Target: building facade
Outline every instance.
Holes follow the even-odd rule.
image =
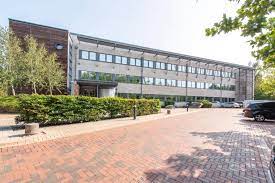
[[[253,99],[254,93],[254,71],[251,67],[192,56],[160,50],[129,44],[73,33],[65,30],[14,20],[10,20],[10,26],[16,34],[24,32],[21,36],[31,34],[41,42],[45,42],[49,44],[48,50],[57,52],[61,62],[65,67],[67,75],[67,93],[74,95],[86,95],[98,97],[113,96],[118,96],[130,98],[158,98],[162,100],[183,101],[193,101],[205,99],[212,101],[228,101]],[[56,33],[61,30],[60,34]]]

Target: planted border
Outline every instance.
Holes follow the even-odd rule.
[[[158,113],[160,110],[160,101],[155,99],[129,99],[113,97],[102,98],[98,98],[83,96],[65,96],[61,95],[57,96],[39,95],[24,95],[19,97],[19,108],[20,116],[17,121],[24,121],[25,123],[36,122],[42,125],[50,125],[65,124],[86,122],[91,121],[95,121],[109,118],[128,117],[133,116],[133,106],[136,105],[137,107],[137,115],[146,115]]]

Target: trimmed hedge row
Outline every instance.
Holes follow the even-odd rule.
[[[18,111],[19,104],[18,99],[18,97],[12,96],[1,96],[0,99],[0,112],[3,113],[17,113]]]
[[[36,95],[25,95],[19,97],[19,108],[20,116],[17,121],[24,121],[25,123],[36,122],[42,125],[48,125],[63,124],[84,122],[93,121],[109,118],[126,117],[133,116],[133,106],[136,105],[137,107],[137,115],[147,115],[157,113],[160,111],[160,101],[151,99],[128,99],[112,97],[106,98],[98,98],[83,96],[64,96],[60,95],[58,96]]]

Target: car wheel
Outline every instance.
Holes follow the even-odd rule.
[[[254,119],[259,122],[261,122],[265,121],[265,119],[264,115],[260,114],[258,114],[254,116]]]

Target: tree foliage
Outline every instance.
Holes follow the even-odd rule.
[[[10,89],[15,96],[15,92],[14,88],[18,86],[31,86],[34,93],[38,93],[37,89],[42,90],[48,90],[51,95],[54,89],[58,89],[63,86],[65,80],[64,76],[64,72],[60,64],[57,63],[57,57],[55,53],[48,53],[46,49],[43,44],[39,44],[32,36],[27,36],[22,40],[18,39],[10,30],[0,27],[0,93],[7,94]]]
[[[6,94],[8,92],[9,86],[11,89],[13,94],[15,95],[15,92],[14,87],[18,85],[22,80],[22,71],[21,73],[22,65],[23,52],[21,48],[21,43],[19,39],[11,32],[4,28],[0,27],[0,82],[1,84],[0,89],[2,94]]]
[[[64,77],[64,72],[61,66],[57,61],[56,63],[57,57],[55,53],[52,54],[48,55],[45,59],[46,62],[44,68],[43,72],[44,72],[43,76],[44,80],[44,85],[49,91],[51,95],[53,94],[53,90],[56,89],[58,90],[63,87]]]
[[[273,68],[263,68],[263,66],[258,62],[254,63],[251,67],[255,68],[255,99],[261,100],[266,99],[268,99],[275,100],[275,69]]]
[[[214,23],[213,27],[206,29],[206,36],[214,36],[221,33],[227,33],[233,31],[240,30],[242,36],[249,38],[249,43],[253,49],[252,54],[256,59],[264,61],[265,68],[269,66],[275,67],[275,19],[274,15],[275,9],[275,0],[228,0],[234,2],[241,3],[241,7],[237,10],[235,18],[224,14],[223,13],[222,21]]]

